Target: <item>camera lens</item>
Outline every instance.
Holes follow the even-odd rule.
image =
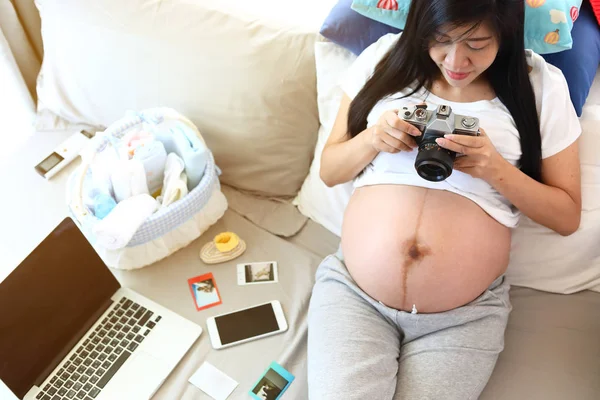
[[[418,174],[423,178],[429,181],[438,182],[445,180],[451,175],[454,161],[456,153],[440,147],[435,143],[435,136],[422,143],[419,147],[419,151],[416,158],[415,167]]]
[[[449,172],[446,167],[442,164],[434,161],[423,161],[418,168],[417,166],[417,171],[421,177],[427,180],[435,182],[439,182],[445,180],[449,176]]]

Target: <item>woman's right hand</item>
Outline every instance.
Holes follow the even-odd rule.
[[[398,116],[398,110],[388,110],[382,114],[377,123],[366,131],[365,139],[369,145],[379,152],[397,153],[401,151],[411,152],[417,145],[414,138],[416,136],[420,136],[421,132],[413,125],[405,121]]]

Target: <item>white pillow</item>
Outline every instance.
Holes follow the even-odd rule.
[[[205,138],[223,172],[221,181],[234,187],[271,197],[295,197],[308,172],[319,126],[316,99],[316,77],[314,65],[314,45],[319,24],[327,13],[321,5],[309,13],[306,7],[291,13],[279,0],[262,0],[258,2],[224,2],[220,0],[153,2],[142,0],[67,0],[61,1],[37,0],[42,22],[42,31],[45,54],[38,82],[38,131],[63,127],[65,122],[107,127],[127,111],[162,106],[173,108],[192,120]],[[289,16],[283,20],[275,17],[285,11]]]
[[[519,226],[514,230],[512,238],[511,260],[507,274],[508,281],[514,285],[529,287],[541,290],[566,294],[588,289],[600,292],[600,157],[598,153],[600,146],[600,132],[597,127],[600,123],[600,73],[597,73],[580,121],[583,131],[580,140],[581,177],[582,181],[582,213],[580,229],[575,233],[567,237],[563,237],[523,216]]]
[[[511,284],[557,293],[571,293],[587,289],[600,292],[600,158],[597,153],[600,148],[600,132],[596,127],[600,122],[600,75],[597,76],[581,120],[583,131],[580,142],[581,153],[583,210],[580,230],[568,237],[563,237],[523,216],[519,226],[513,231],[510,263],[507,273],[507,278]],[[310,171],[295,202],[301,212],[340,237],[343,214],[352,192],[351,182],[328,189],[319,178],[320,159],[323,147],[335,120],[341,97],[338,81],[356,57],[346,50],[331,42],[317,42],[315,46],[319,115],[322,126]]]
[[[317,86],[319,117],[321,125],[318,135],[318,139],[309,173],[298,195],[294,201],[301,213],[319,223],[334,234],[341,236],[342,216],[353,190],[353,186],[350,182],[330,188],[325,185],[320,178],[320,160],[323,149],[335,121],[343,92],[338,83],[339,79],[357,57],[353,53],[331,42],[316,42],[315,47],[315,57],[317,76]]]

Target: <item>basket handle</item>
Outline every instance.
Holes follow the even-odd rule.
[[[82,158],[82,163],[77,170],[77,174],[75,177],[74,186],[71,195],[72,211],[77,220],[81,222],[87,217],[88,213],[86,209],[83,204],[83,184],[87,171],[89,168],[93,159],[93,155],[91,158]]]

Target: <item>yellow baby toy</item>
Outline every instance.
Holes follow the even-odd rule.
[[[246,243],[236,234],[232,232],[224,232],[217,235],[212,241],[205,244],[200,251],[200,258],[207,264],[213,264],[225,262],[236,258],[243,254],[246,249]]]

